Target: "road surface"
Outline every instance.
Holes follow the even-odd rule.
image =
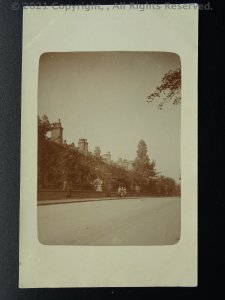
[[[106,200],[64,204],[38,206],[38,237],[40,242],[49,245],[164,245],[175,244],[180,239],[181,213],[180,198],[176,197],[169,197],[167,198],[142,198],[132,199]]]

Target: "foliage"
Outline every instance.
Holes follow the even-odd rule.
[[[175,180],[169,177],[161,176],[160,176],[157,181],[157,183],[158,193],[172,196],[173,195],[175,194],[176,190],[176,184]]]
[[[146,143],[142,140],[138,143],[137,156],[134,162],[133,170],[128,170],[114,163],[108,163],[101,158],[89,153],[83,153],[76,148],[66,144],[61,144],[50,140],[47,136],[47,132],[52,128],[46,116],[41,117],[43,118],[38,117],[38,184],[39,188],[47,188],[62,189],[65,180],[72,189],[90,190],[94,189],[96,180],[99,179],[103,182],[103,190],[110,196],[112,191],[117,191],[119,185],[125,186],[129,192],[134,190],[136,185],[140,185],[142,191],[167,195],[171,194],[175,186],[175,182],[173,179],[161,176],[159,178],[155,168],[155,161],[150,161]]]
[[[38,116],[38,140],[41,141],[45,140],[47,139],[46,135],[49,130],[50,130],[50,126],[51,126],[49,121],[46,115],[44,115],[41,117]]]
[[[44,115],[41,119],[38,115],[38,180],[39,184],[41,183],[45,184],[49,171],[50,162],[52,158],[52,152],[48,144],[48,139],[46,135],[47,133],[50,129],[50,124],[47,117]]]
[[[159,109],[162,109],[163,105],[168,102],[172,102],[172,104],[176,105],[180,103],[181,101],[181,68],[178,68],[174,70],[171,70],[163,76],[162,81],[160,86],[156,87],[156,90],[147,97],[148,98],[147,103],[152,102],[156,100],[157,98],[161,101],[160,102],[158,106]]]
[[[135,183],[146,188],[148,188],[150,183],[157,174],[155,168],[155,161],[150,162],[149,155],[148,157],[147,150],[147,146],[144,140],[140,140],[137,151],[137,156],[135,159],[133,167],[133,178]]]

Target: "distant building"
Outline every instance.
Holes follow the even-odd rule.
[[[63,128],[62,128],[60,119],[59,118],[58,122],[52,123],[50,128],[51,132],[51,141],[61,144],[68,147],[72,149],[77,149],[87,154],[92,154],[88,149],[88,143],[87,139],[83,138],[80,138],[78,143],[78,147],[76,147],[74,142],[70,143],[72,144],[67,144],[67,140],[63,140]],[[108,163],[112,163],[111,154],[109,150],[108,153],[104,154],[101,156],[101,151],[100,146],[96,146],[94,151],[94,155],[98,157],[101,157],[102,157],[104,161]],[[132,168],[130,162],[124,159],[120,158],[117,163],[119,165],[127,169],[131,169]]]
[[[119,158],[117,162],[115,163],[121,167],[125,168],[127,170],[131,170],[133,167],[133,161],[129,161],[126,159]]]
[[[78,149],[83,152],[88,153],[88,144],[87,139],[81,138],[83,139],[79,139],[78,145]]]
[[[101,151],[99,146],[97,146],[96,148],[95,146],[94,155],[95,155],[99,157],[100,157]]]
[[[102,155],[102,157],[106,162],[110,163],[112,161],[111,158],[111,153],[109,152],[106,154]]]
[[[51,129],[50,127],[51,133],[51,139],[50,137],[51,141],[52,141],[62,144],[63,142],[63,128],[62,128],[60,119],[59,118],[58,122],[54,123],[51,124]]]
[[[75,149],[76,148],[74,143],[73,141],[70,145],[69,143],[69,147],[72,149]]]
[[[132,160],[133,161],[128,161],[127,164],[127,168],[128,170],[132,170],[133,168],[134,161]]]

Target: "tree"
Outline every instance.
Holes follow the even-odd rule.
[[[164,75],[160,86],[156,87],[155,91],[148,96],[147,98],[147,102],[149,103],[154,101],[159,98],[160,102],[157,108],[161,109],[165,103],[170,102],[175,105],[180,104],[181,100],[181,69],[180,67],[174,70],[171,70]]]
[[[151,183],[154,183],[152,179],[156,175],[155,168],[155,162],[149,160],[147,145],[142,139],[138,144],[137,155],[134,164],[134,170],[128,170],[114,163],[108,163],[104,161],[102,157],[98,157],[90,153],[84,153],[69,145],[57,143],[48,138],[47,134],[51,129],[51,125],[46,116],[38,117],[38,184],[39,188],[53,188],[62,189],[65,179],[73,189],[81,189],[85,190],[94,189],[94,183],[96,179],[100,179],[103,183],[103,190],[109,195],[111,194],[111,190],[116,191],[121,184],[132,190],[135,184],[141,185],[147,191],[152,191],[153,189]]]
[[[135,160],[134,164],[137,166],[145,164],[148,164],[150,161],[149,157],[147,153],[148,152],[146,143],[145,142],[142,138],[138,143],[137,156]]]
[[[111,173],[111,185],[113,190],[117,190],[117,189],[119,185],[124,185],[128,190],[130,187],[132,182],[131,173],[129,170],[127,170],[124,168],[115,164],[108,164],[107,167],[107,173],[108,171],[110,175]]]
[[[167,196],[172,196],[176,194],[176,183],[174,179],[169,177],[164,176],[160,176],[157,181],[157,185],[159,194],[161,194]]]
[[[133,177],[135,182],[139,185],[148,188],[150,183],[152,180],[156,175],[155,165],[155,161],[151,162],[147,153],[148,152],[147,147],[147,146],[144,140],[143,139],[138,143],[137,156],[134,162],[133,167],[134,165],[133,173]]]
[[[41,117],[38,116],[38,141],[42,141],[47,139],[46,133],[50,130],[50,126],[51,126],[49,121],[46,115],[44,115]]]
[[[49,171],[48,169],[49,163],[51,156],[50,150],[48,146],[48,139],[46,135],[47,133],[50,129],[50,124],[48,119],[45,115],[41,117],[38,116],[38,176],[38,184],[44,187],[46,183]]]

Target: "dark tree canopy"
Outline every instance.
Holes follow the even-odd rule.
[[[38,116],[38,137],[39,141],[44,140],[46,140],[47,137],[46,136],[47,133],[50,129],[50,123],[46,115],[44,115],[41,117]]]
[[[149,103],[158,100],[160,101],[158,107],[160,109],[162,109],[163,105],[168,102],[173,102],[171,103],[175,105],[180,104],[181,100],[181,69],[180,67],[174,70],[171,70],[163,76],[162,81],[160,86],[156,87],[155,91],[148,96],[147,98],[148,98],[147,102]]]
[[[141,139],[138,144],[137,155],[136,160],[135,158],[135,162],[136,164],[140,163],[142,164],[149,163],[150,161],[149,157],[147,153],[148,152],[146,143],[145,142],[143,139]]]
[[[143,139],[138,143],[137,156],[134,162],[134,178],[136,178],[136,182],[140,185],[144,185],[147,186],[152,179],[152,178],[156,176],[155,166],[155,162],[154,161],[150,162],[150,158],[149,160],[147,145]]]

